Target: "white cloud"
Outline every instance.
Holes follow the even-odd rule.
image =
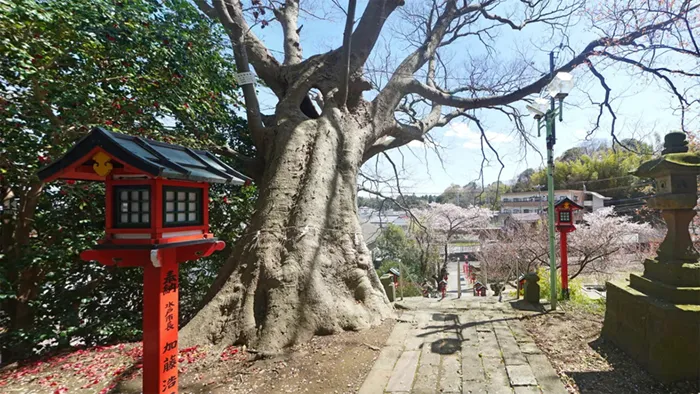
[[[408,143],[409,148],[410,147],[424,147],[424,143],[420,141],[416,140],[413,140]]]
[[[470,138],[468,137],[477,133],[472,131],[467,123],[463,123],[451,122],[448,128],[444,135],[447,137],[453,137],[465,139]]]
[[[460,139],[466,140],[463,145],[464,148],[471,149],[479,149],[481,146],[481,133],[470,129],[469,125],[465,123],[451,123],[445,133],[445,137],[454,137]],[[493,145],[512,142],[515,139],[510,135],[487,130],[484,134],[486,138]]]

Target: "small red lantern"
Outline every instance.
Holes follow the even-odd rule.
[[[556,222],[556,228],[560,235],[561,264],[562,286],[562,292],[565,299],[569,299],[568,276],[568,262],[567,239],[567,234],[575,230],[574,219],[574,212],[584,208],[568,198],[564,198],[558,202],[554,206]]]
[[[101,181],[106,183],[106,235],[93,250],[83,251],[80,256],[85,261],[95,260],[105,265],[144,268],[143,350],[143,392],[148,393],[176,393],[178,364],[178,264],[208,256],[225,247],[224,242],[218,240],[209,232],[208,195],[208,183],[225,183],[242,185],[248,178],[219,160],[211,153],[112,132],[96,127],[62,157],[39,172],[38,176],[44,183],[58,179]]]
[[[476,282],[473,287],[473,295],[476,296],[482,296],[482,297],[486,296],[486,286],[485,286],[480,282]]]

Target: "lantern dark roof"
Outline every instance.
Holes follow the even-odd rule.
[[[93,149],[99,147],[118,160],[150,175],[171,179],[215,183],[225,183],[237,185],[242,185],[250,178],[232,168],[207,151],[191,149],[182,146],[145,139],[141,137],[111,132],[97,126],[86,136],[80,140],[62,157],[39,171],[38,175],[41,180],[49,178],[66,169],[85,158]]]
[[[567,197],[566,197],[556,202],[555,207],[555,208],[560,206],[564,204],[564,203],[568,203],[577,209],[583,209],[584,207],[578,204]]]

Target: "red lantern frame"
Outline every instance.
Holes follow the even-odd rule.
[[[210,183],[225,183],[241,185],[251,180],[219,160],[211,153],[112,132],[96,127],[62,157],[39,172],[39,177],[45,182],[61,179],[106,182],[106,222],[105,237],[91,250],[82,251],[80,258],[87,261],[93,260],[105,265],[144,268],[143,355],[143,393],[177,393],[178,373],[178,263],[206,257],[225,248],[225,243],[216,239],[209,231],[208,190]],[[195,212],[201,215],[196,224],[168,225],[164,215],[164,192],[167,188],[197,190],[194,201],[174,199],[172,203],[195,204]],[[135,223],[129,219],[117,227],[116,221],[115,190],[125,186],[148,187],[148,201],[127,202],[137,204],[138,215]],[[143,222],[144,209],[142,204],[148,204],[148,223]],[[131,208],[127,208],[127,215],[131,215]]]
[[[569,299],[568,274],[568,259],[567,238],[567,234],[575,230],[575,219],[574,212],[584,208],[568,198],[564,198],[556,203],[554,207],[555,212],[556,228],[560,235],[561,272],[562,286],[562,293],[565,299]],[[563,215],[565,213],[569,220],[561,220]]]

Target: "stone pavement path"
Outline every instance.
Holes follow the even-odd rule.
[[[498,303],[491,297],[482,298],[469,295],[461,299],[449,298],[443,301],[419,297],[406,298],[398,303],[409,309],[401,311],[397,323],[360,390],[359,394],[396,393],[482,393],[493,394],[508,393],[523,394],[527,393],[566,394],[566,390],[547,358],[540,351],[515,314],[509,303]]]

